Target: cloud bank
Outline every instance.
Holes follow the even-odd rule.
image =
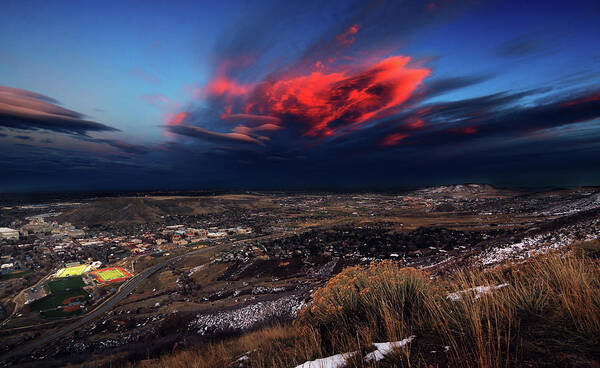
[[[49,97],[29,91],[10,87],[0,86],[0,126],[27,130],[44,129],[58,132],[83,135],[93,131],[99,132],[104,131],[118,131],[118,129],[93,121],[85,120],[83,115],[79,113],[59,106],[57,101]]]

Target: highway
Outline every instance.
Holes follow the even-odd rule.
[[[123,284],[114,295],[92,311],[80,319],[51,334],[41,336],[38,338],[11,351],[0,357],[0,361],[6,361],[12,358],[28,354],[36,349],[49,343],[77,329],[98,317],[106,313],[129,295],[139,285],[150,276],[169,264],[177,262],[183,258],[204,253],[221,250],[228,246],[234,245],[230,243],[213,247],[204,248],[194,251],[172,258],[146,269]]]
[[[247,241],[253,241],[278,238],[286,236],[291,234],[291,232],[281,232],[283,233],[265,235],[253,238],[243,239],[232,242],[193,251],[171,258],[146,269],[123,284],[116,293],[92,311],[81,318],[53,333],[42,336],[11,351],[0,357],[0,363],[16,357],[29,354],[36,349],[49,343],[77,329],[109,311],[129,295],[139,285],[145,280],[157,271],[171,263],[175,263],[186,257],[216,251],[220,251],[228,247],[231,247]]]

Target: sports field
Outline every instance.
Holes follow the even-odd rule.
[[[31,309],[40,311],[43,310],[53,309],[59,306],[67,305],[70,303],[77,301],[83,301],[89,298],[87,293],[81,289],[77,289],[66,292],[54,294],[51,294],[43,298],[36,301],[31,304]]]
[[[77,305],[76,302],[83,302],[89,299],[90,295],[83,288],[85,285],[80,275],[75,277],[63,278],[48,282],[45,286],[47,290],[50,294],[32,303],[30,309],[42,312],[42,315],[46,317],[61,317],[81,312],[81,306],[76,308],[71,305]]]
[[[83,288],[86,285],[83,281],[81,276],[74,276],[76,277],[62,278],[58,280],[50,281],[46,284],[51,293],[61,293],[79,289]]]
[[[78,276],[88,271],[90,267],[90,265],[77,265],[79,266],[74,266],[60,269],[55,272],[54,277],[58,278],[74,276]]]
[[[123,281],[132,276],[129,272],[124,269],[120,267],[114,267],[110,268],[107,268],[95,271],[90,274],[94,277],[99,283],[108,283],[119,282]]]

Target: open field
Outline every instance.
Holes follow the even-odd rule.
[[[48,288],[51,293],[62,293],[67,291],[80,289],[85,286],[85,284],[81,276],[76,276],[74,277],[67,277],[56,280],[50,281],[46,284]]]
[[[76,276],[78,276],[88,271],[90,267],[89,265],[77,265],[79,266],[75,266],[58,269],[53,276],[57,278]]]
[[[25,270],[23,271],[16,271],[11,273],[0,275],[0,281],[3,280],[7,280],[16,278],[20,278],[28,275],[33,273],[33,271],[29,270]]]
[[[97,281],[102,284],[106,283],[121,282],[133,276],[129,272],[124,269],[120,267],[113,267],[111,268],[107,268],[95,271],[91,273],[92,277]]]
[[[88,300],[90,295],[82,288],[86,285],[81,276],[73,276],[71,277],[64,277],[52,280],[46,283],[45,287],[50,294],[32,303],[29,307],[33,310],[42,312],[42,316],[49,317],[60,316],[60,317],[68,315],[69,313],[81,309],[70,306],[73,303]]]
[[[42,311],[55,308],[66,305],[73,302],[87,300],[89,297],[85,291],[81,289],[76,289],[49,295],[41,299],[36,301],[31,304],[31,309],[33,310]]]

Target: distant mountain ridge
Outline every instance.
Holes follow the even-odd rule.
[[[460,197],[478,195],[493,195],[495,196],[514,195],[518,193],[517,191],[497,188],[488,184],[482,184],[468,183],[464,184],[444,185],[424,188],[413,191],[412,194],[420,196],[445,196]]]
[[[222,212],[228,210],[238,208],[256,209],[273,207],[274,205],[271,201],[264,197],[249,195],[225,195],[209,197],[128,197],[106,198],[98,199],[85,204],[71,211],[64,213],[57,217],[58,222],[70,222],[79,226],[99,224],[127,224],[161,222],[163,218],[174,214],[191,216]]]

